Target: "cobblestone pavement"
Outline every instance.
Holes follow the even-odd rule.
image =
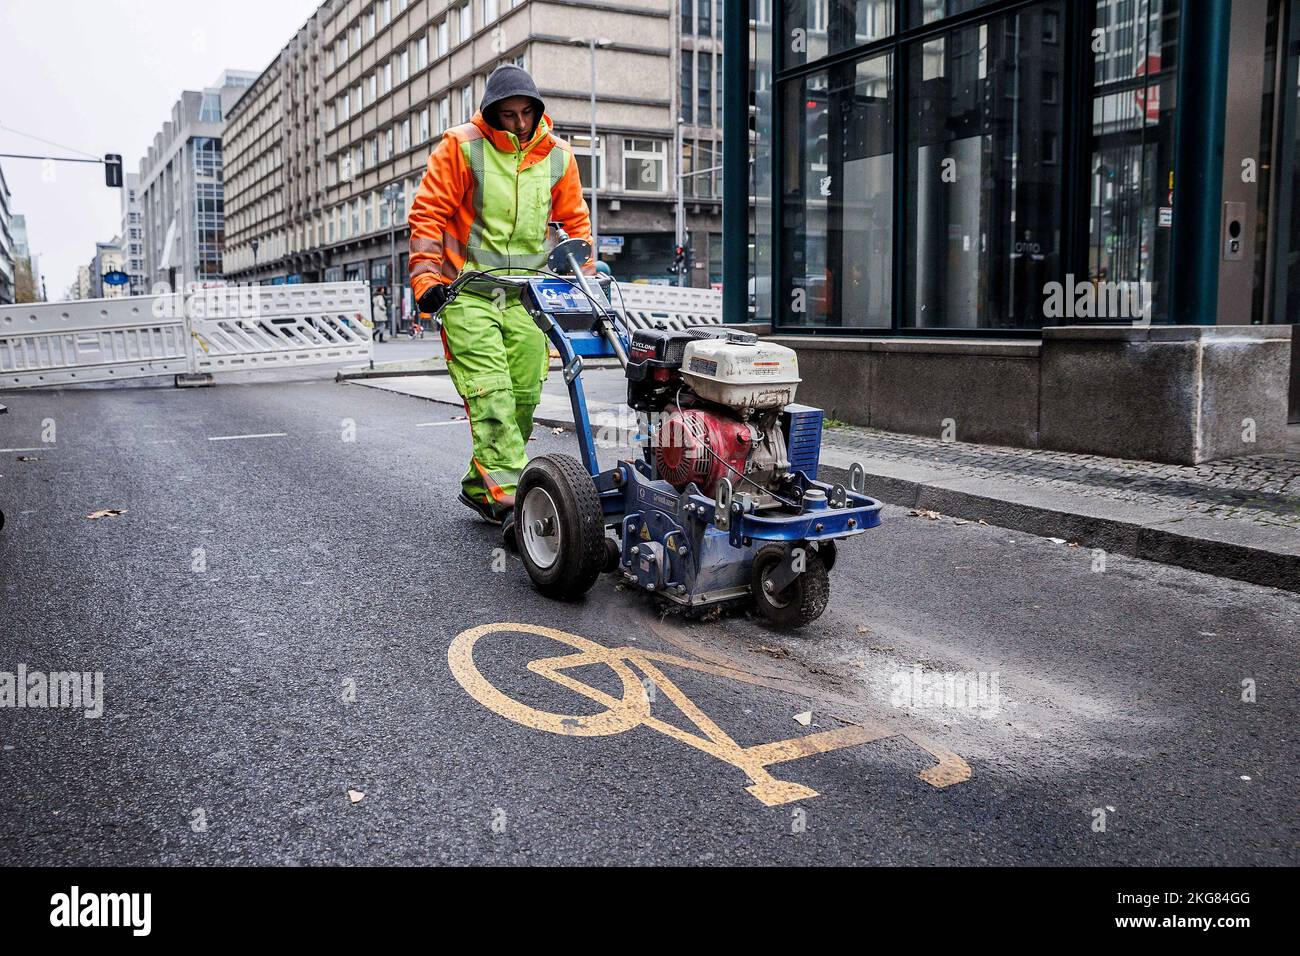
[[[966,476],[1007,479],[1031,485],[1047,485],[1064,492],[1125,501],[1228,520],[1245,520],[1300,530],[1300,442],[1293,441],[1287,454],[1272,456],[1243,456],[1190,467],[1115,459],[1099,456],[943,441],[851,426],[829,428],[822,439],[827,447],[860,454],[865,461],[873,458],[943,468]]]

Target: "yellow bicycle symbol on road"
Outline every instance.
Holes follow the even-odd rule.
[[[556,734],[579,737],[611,736],[643,725],[742,770],[752,783],[745,789],[767,807],[818,796],[817,791],[797,783],[777,779],[766,770],[769,766],[890,737],[905,736],[939,761],[918,776],[936,788],[967,781],[971,769],[959,756],[927,742],[882,726],[849,725],[819,733],[747,747],[740,746],[667,677],[659,665],[679,667],[754,684],[753,675],[728,667],[635,647],[608,648],[588,639],[551,628],[521,623],[497,623],[471,628],[454,637],[447,656],[452,674],[471,697],[489,709],[521,725]],[[528,662],[528,670],[594,701],[606,709],[592,715],[562,715],[539,710],[514,700],[493,686],[478,669],[472,658],[476,644],[489,634],[526,633],[545,637],[573,648],[576,652]],[[648,681],[653,683],[701,732],[695,735],[652,715]],[[623,685],[620,699],[578,680],[567,671],[596,664],[608,666]]]

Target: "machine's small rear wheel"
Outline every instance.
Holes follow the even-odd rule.
[[[521,476],[516,492],[515,534],[518,552],[533,583],[546,596],[562,600],[572,600],[582,596],[596,581],[606,562],[604,520],[599,498],[591,478],[577,460],[568,455],[546,455],[532,460]]]
[[[753,562],[752,587],[756,608],[765,619],[780,627],[801,627],[814,621],[824,612],[829,600],[829,574],[824,560],[818,552],[807,549],[804,555],[805,569],[782,591],[771,591],[769,577],[785,558],[786,549],[778,545],[767,545],[759,551]]]

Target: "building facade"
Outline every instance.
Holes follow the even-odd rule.
[[[31,253],[25,216],[15,214],[12,218],[13,259],[15,280],[15,304],[43,301],[44,297],[38,258]]]
[[[224,235],[222,138],[225,112],[256,78],[257,74],[232,70],[224,72],[212,87],[199,91],[184,91],[138,167],[137,200],[142,224],[133,228],[128,207],[125,212],[127,218],[125,240],[130,248],[132,229],[138,229],[144,280],[151,289],[161,282],[175,290],[193,283],[220,283]]]
[[[121,298],[131,294],[129,284],[113,284],[105,281],[105,276],[111,273],[124,273],[124,262],[121,237],[115,236],[111,241],[96,243],[95,254],[88,266],[90,298]]]
[[[532,72],[559,134],[573,145],[587,191],[596,190],[602,255],[622,280],[671,282],[677,219],[677,122],[683,86],[674,81],[682,48],[706,50],[699,90],[691,86],[692,113],[683,131],[688,161],[702,171],[715,161],[715,76],[718,66],[708,2],[703,37],[682,33],[682,0],[634,0],[616,5],[568,0],[332,0],[323,4],[229,112],[225,145],[227,232],[225,274],[228,280],[285,283],[365,279],[387,289],[392,275],[406,288],[406,214],[438,137],[449,127],[468,121],[478,107],[488,74],[502,63],[517,63]],[[687,232],[699,252],[692,280],[701,286],[717,275],[709,269],[708,237],[720,235],[720,210],[712,174],[687,180],[692,192],[685,210]],[[598,78],[595,161],[591,141],[591,38]],[[575,37],[578,21],[590,28]]]
[[[11,198],[2,168],[0,166],[0,305],[14,304],[16,297],[16,279],[14,259],[14,244],[12,230]]]
[[[127,172],[124,177],[121,193],[121,247],[123,262],[122,270],[129,275],[129,291],[132,296],[148,294],[150,289],[144,256],[145,243],[143,214],[139,196],[139,174]]]

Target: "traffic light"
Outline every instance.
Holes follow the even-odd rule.
[[[120,154],[106,154],[104,157],[106,186],[113,188],[121,188],[123,184],[122,158]]]
[[[673,246],[672,255],[672,271],[680,274],[685,272],[686,266],[686,260],[690,254],[689,248],[685,246]]]

